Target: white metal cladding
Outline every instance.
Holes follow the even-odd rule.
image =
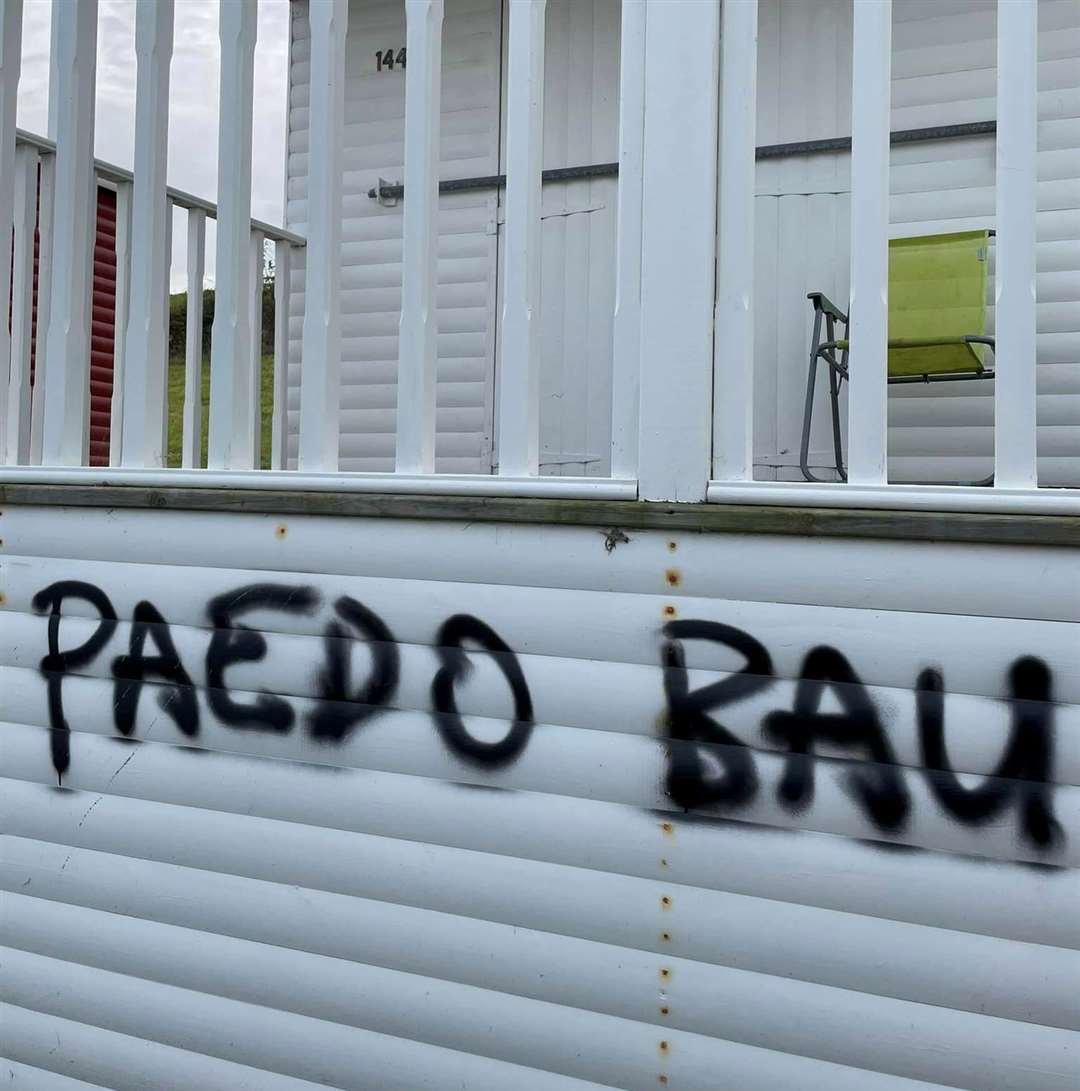
[[[847,1089],[956,1088],[1023,1091],[1075,1088],[1079,1075],[1080,602],[1074,550],[635,532],[622,542],[592,528],[52,509],[4,508],[0,706],[3,1074],[10,1086],[209,1089],[628,1088]],[[701,699],[704,746],[667,740],[668,724],[702,724],[679,698],[718,683],[745,690]],[[923,769],[937,714],[925,670],[942,673],[946,771]],[[714,790],[726,769],[736,799],[683,812],[667,794]],[[810,725],[812,759],[791,757],[792,735]],[[693,775],[673,786],[671,761],[681,753]],[[796,789],[797,808],[777,803],[784,780]],[[748,748],[715,745],[720,725]],[[818,696],[808,675],[832,672]]]
[[[847,153],[761,161],[758,166],[755,451],[759,477],[801,478],[797,466],[810,331],[806,291],[823,289],[842,307],[847,300],[850,204]],[[1076,484],[1080,464],[1080,240],[1080,1],[1039,0],[1039,158],[1037,267],[1038,439],[1040,484]],[[892,130],[993,120],[996,116],[996,17],[994,0],[898,0],[894,3]],[[758,142],[764,144],[830,137],[850,133],[851,5],[844,0],[817,0],[813,3],[760,0]],[[977,480],[993,469],[993,384],[989,382],[890,387],[889,475],[900,480]],[[994,136],[895,146],[891,158],[891,235],[899,237],[994,225]],[[812,465],[831,467],[830,424],[821,383],[811,442]]]

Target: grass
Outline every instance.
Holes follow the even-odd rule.
[[[168,382],[167,466],[179,467],[181,462],[185,368],[183,358],[174,358],[169,361]],[[264,355],[261,360],[261,424],[260,463],[262,469],[270,468],[271,445],[271,418],[273,403],[273,355]],[[202,373],[202,410],[201,465],[206,466],[208,439],[208,414],[210,379],[209,359],[204,358]]]

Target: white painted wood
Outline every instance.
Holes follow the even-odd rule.
[[[132,203],[130,308],[127,321],[123,375],[122,466],[164,466],[166,453],[163,422],[166,414],[168,341],[168,317],[160,302],[167,295],[170,253],[167,246],[167,219],[172,219],[166,196],[170,70],[173,46],[174,0],[139,5],[136,16],[136,85],[134,175]]]
[[[250,400],[252,330],[250,236],[253,82],[257,16],[256,0],[235,0],[219,7],[219,29],[221,48],[221,70],[219,112],[218,200],[216,244],[215,306],[212,332],[208,456],[208,467],[216,469],[252,469],[254,410]]]
[[[396,472],[416,474],[434,472],[438,316],[436,295],[438,274],[439,198],[443,0],[406,0],[407,57],[404,144],[404,202],[402,256],[402,301],[398,348],[396,443]]]
[[[1038,5],[1035,0],[998,0],[996,179],[996,208],[997,215],[995,301],[996,307],[995,388],[995,486],[1001,488],[1036,488],[1038,483],[1036,456],[1036,269]]]
[[[621,9],[619,88],[619,162],[616,240],[616,298],[613,320],[611,475],[617,479],[637,476],[640,384],[642,187],[643,176],[646,32],[646,3],[642,0],[623,0]]]
[[[341,344],[340,292],[341,270],[342,192],[345,78],[345,47],[348,23],[348,0],[327,0],[309,7],[311,82],[305,290],[300,396],[298,468],[305,471],[332,471],[338,468],[340,433]]]
[[[719,6],[694,0],[674,0],[648,6],[646,58],[641,316],[641,364],[639,487],[643,500],[704,500],[710,467],[717,158]],[[679,57],[678,78],[673,78],[672,58]]]
[[[27,465],[30,453],[31,395],[30,373],[33,332],[34,235],[36,223],[37,189],[39,154],[34,147],[21,146],[16,149],[14,168],[14,244],[11,291],[10,367],[8,379],[5,461],[9,464]]]
[[[754,313],[753,294],[755,243],[754,229],[758,0],[726,0],[722,7],[721,48],[721,95],[718,233],[718,277],[714,343],[714,387],[713,476],[722,480],[753,480],[754,352]]]
[[[116,228],[115,239],[116,275],[114,305],[113,383],[110,413],[110,466],[122,465],[124,403],[124,371],[127,321],[131,289],[131,263],[130,259],[132,196],[132,184],[128,182],[117,183],[116,196]]]
[[[252,229],[250,240],[252,333],[250,377],[250,402],[253,408],[254,424],[252,439],[252,467],[257,469],[261,468],[261,430],[262,408],[261,387],[262,365],[262,306],[264,259],[264,234]]]
[[[199,209],[191,209],[187,215],[187,307],[185,337],[185,370],[182,451],[181,466],[186,469],[199,468],[202,463],[202,385],[203,363],[203,288],[205,265],[206,213]]]
[[[892,0],[854,4],[852,111],[851,198],[851,228],[850,377],[848,399],[848,480],[854,485],[886,484],[887,410],[888,245],[889,199],[889,151],[892,31]]]
[[[58,52],[50,60],[56,72],[56,165],[54,198],[50,314],[45,338],[46,356],[51,362],[43,377],[42,462],[47,465],[84,465],[88,451],[88,407],[93,245],[95,233],[94,114],[98,0],[74,0],[54,7],[52,15]]]
[[[16,168],[16,112],[21,63],[23,0],[0,0],[0,301],[7,301],[11,289],[12,229],[15,213]],[[0,321],[0,455],[6,455],[9,445],[8,429],[10,384],[9,361],[13,362],[12,345],[7,322]]]
[[[274,349],[271,436],[271,456],[270,469],[275,470],[287,470],[287,423],[288,365],[290,304],[290,279],[292,264],[292,246],[286,242],[278,241],[275,246],[274,259]]]
[[[497,419],[499,473],[514,476],[536,475],[539,469],[540,293],[541,174],[542,166],[545,0],[509,0],[509,20],[506,132],[505,257],[504,299],[498,382]]]
[[[47,335],[51,311],[52,277],[53,213],[55,188],[55,154],[41,156],[38,186],[38,233],[39,241],[37,319],[36,330],[34,376],[31,394],[31,424],[30,465],[40,465],[42,460],[43,423],[45,398],[44,394],[47,357]]]

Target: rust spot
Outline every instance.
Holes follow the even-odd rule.
[[[672,904],[672,900],[670,896],[665,895],[660,898],[662,908],[666,910],[670,908]]]
[[[668,1006],[662,1006],[659,1010],[661,1015],[665,1016],[669,1015],[670,1010]]]
[[[663,607],[663,611],[664,616],[672,618],[676,616],[676,608],[672,605],[668,604]]]
[[[666,1055],[670,1050],[670,1043],[666,1040],[661,1040],[659,1043],[659,1049],[660,1053]]]
[[[0,605],[4,604],[6,601],[6,596],[4,593],[0,592]]]
[[[666,580],[669,586],[674,587],[680,587],[682,580],[681,572],[678,569],[670,568],[666,570]]]
[[[280,539],[284,538],[287,533],[287,528],[285,524],[279,524],[276,528],[275,533],[276,537]]]
[[[661,858],[660,861],[661,866],[666,867],[668,866],[668,860],[665,858]]]
[[[673,835],[674,831],[674,827],[673,822],[665,821],[660,824],[661,831],[668,835]]]
[[[676,552],[678,547],[677,541],[671,540],[667,543],[667,547],[670,552]]]
[[[671,976],[671,969],[664,967],[659,970],[659,976],[664,980],[669,980]]]
[[[671,933],[667,931],[661,932],[661,940],[665,942],[671,942]]]
[[[668,1077],[662,1074],[658,1076],[658,1082],[662,1085],[668,1085]]]

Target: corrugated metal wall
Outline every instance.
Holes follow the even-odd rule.
[[[347,131],[345,294],[346,355],[342,455],[349,469],[392,468],[401,208],[380,208],[362,194],[381,177],[400,180],[404,93],[401,72],[375,72],[375,47],[404,43],[403,6],[396,0],[352,0],[350,27],[350,125]],[[763,160],[758,172],[756,460],[760,477],[796,478],[810,329],[806,291],[823,290],[842,304],[847,298],[850,208],[847,154]],[[594,179],[544,187],[541,443],[544,473],[607,473],[609,439],[610,327],[614,282],[614,179]],[[1080,103],[1080,0],[1040,0],[1039,443],[1041,481],[1048,485],[1080,483]],[[496,256],[494,194],[445,197],[441,298],[440,469],[485,471],[490,467],[491,387],[498,308],[492,271]],[[850,134],[851,20],[850,0],[760,0],[758,141],[763,145]],[[995,119],[995,0],[895,0],[892,128],[902,129]],[[616,159],[619,8],[618,0],[549,0],[547,17],[545,167],[577,165]],[[890,473],[901,480],[974,480],[992,472],[993,383],[895,387],[890,392]],[[446,48],[453,61],[444,96],[444,178],[497,172],[499,0],[459,0],[446,6]],[[892,225],[896,236],[949,231],[994,223],[994,139],[987,136],[895,148],[892,161]],[[289,224],[303,227],[307,84],[304,5],[296,5],[289,172]],[[811,461],[825,469],[831,456],[824,390],[820,385]],[[301,319],[294,321],[290,405],[295,430]],[[297,271],[296,302],[302,303],[302,272]]]
[[[591,528],[5,506],[3,513],[0,776],[2,926],[0,1074],[11,1087],[284,1091],[288,1089],[712,1089],[1071,1091],[1080,1079],[1080,853],[1080,607],[1075,550],[637,532],[618,545]]]

